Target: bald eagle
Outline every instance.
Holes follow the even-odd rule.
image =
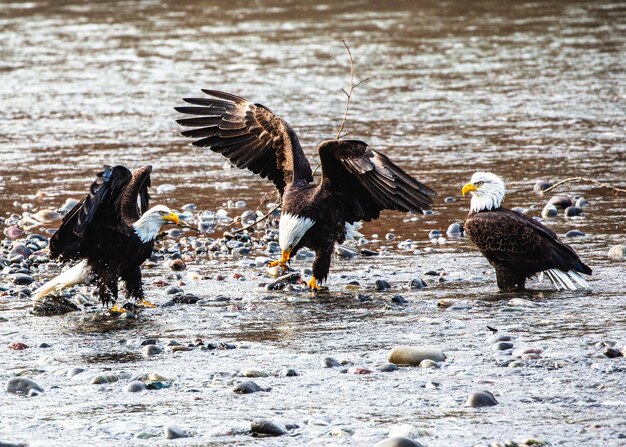
[[[281,259],[272,264],[284,267],[301,247],[306,246],[314,250],[316,255],[312,268],[312,277],[308,285],[313,290],[319,289],[319,283],[327,279],[335,242],[343,243],[350,225],[361,220],[368,221],[378,218],[384,209],[418,213],[430,206],[436,193],[404,172],[385,155],[370,148],[364,142],[357,140],[331,140],[322,142],[318,147],[322,173],[319,183],[314,183],[312,170],[293,128],[268,108],[232,94],[211,90],[201,90],[210,97],[184,99],[190,106],[176,107],[176,111],[196,117],[176,120],[180,125],[195,128],[181,132],[184,136],[196,139],[194,146],[206,147],[224,156],[239,168],[247,169],[272,182],[282,197],[282,211],[279,223],[279,242],[282,253]]]
[[[462,196],[468,193],[472,194],[470,211],[464,225],[464,230],[495,269],[498,288],[504,291],[515,291],[524,290],[526,280],[544,272],[558,290],[575,290],[590,287],[580,274],[591,275],[592,270],[584,264],[570,246],[560,241],[553,231],[532,218],[501,206],[505,193],[505,184],[499,176],[486,172],[475,172],[471,179],[462,189]]]
[[[61,225],[52,237],[49,245],[50,257],[68,261],[82,261],[45,284],[35,292],[35,298],[40,299],[50,293],[58,291],[68,286],[81,283],[90,278],[94,278],[98,288],[100,301],[105,306],[116,303],[118,296],[118,281],[120,277],[124,283],[127,296],[148,305],[144,300],[140,265],[151,256],[156,236],[165,223],[179,224],[179,216],[161,204],[148,210],[151,166],[144,166],[132,172],[122,166],[106,167],[99,173],[89,192],[64,218]],[[116,304],[113,310],[119,310]]]

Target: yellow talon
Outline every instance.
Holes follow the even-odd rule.
[[[117,304],[115,304],[109,311],[112,313],[123,313],[127,310],[121,307]]]
[[[309,282],[307,283],[309,287],[312,291],[315,291],[320,290],[321,287],[320,286],[317,282],[316,278],[313,276]]]
[[[286,266],[290,259],[290,255],[291,251],[282,251],[280,260],[271,262],[269,263],[269,267],[282,266],[280,267],[286,268]]]
[[[144,299],[144,300],[139,301],[137,304],[138,306],[146,308],[155,308],[157,307],[156,304]]]

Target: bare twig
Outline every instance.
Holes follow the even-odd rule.
[[[274,207],[259,219],[254,222],[254,223],[233,231],[234,234],[240,233],[251,228],[270,217],[276,210],[282,206],[282,202],[280,202]]]
[[[350,65],[350,75],[349,88],[347,92],[343,87],[341,90],[346,96],[346,104],[341,124],[336,136],[336,141],[348,135],[350,132],[343,133],[349,110],[351,97],[354,90],[355,89],[365,82],[369,80],[369,77],[363,79],[355,84],[354,81],[354,63],[351,51],[345,40],[342,39],[342,43],[346,49],[348,54]]]
[[[620,188],[615,187],[609,184],[605,183],[592,179],[584,177],[573,177],[562,180],[556,183],[550,187],[542,191],[542,195],[555,189],[561,185],[570,182],[576,182],[574,181],[581,182],[590,183],[602,188],[611,189],[616,195],[618,192],[622,192],[626,193],[626,189]]]

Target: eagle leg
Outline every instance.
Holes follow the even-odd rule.
[[[311,291],[319,291],[321,288],[316,279],[315,276],[312,276],[311,280],[307,283]]]

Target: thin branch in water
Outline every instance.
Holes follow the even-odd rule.
[[[235,230],[231,233],[237,234],[247,230],[257,225],[261,222],[265,220],[269,217],[278,209],[282,206],[282,202],[280,202],[274,207],[259,219],[255,221],[255,222],[240,229]]]
[[[337,141],[350,133],[343,133],[347,119],[349,111],[351,98],[354,89],[370,79],[369,77],[362,80],[355,84],[354,81],[354,63],[352,54],[350,49],[346,42],[342,39],[342,43],[346,49],[348,54],[350,65],[350,75],[349,88],[347,92],[343,87],[341,90],[346,96],[346,104],[341,124],[336,136]]]
[[[542,195],[555,189],[563,184],[571,182],[581,182],[590,183],[602,188],[613,190],[614,194],[618,194],[620,192],[626,193],[626,189],[620,188],[615,187],[609,184],[605,183],[592,179],[584,177],[573,177],[562,180],[556,183],[550,187],[542,191]]]

